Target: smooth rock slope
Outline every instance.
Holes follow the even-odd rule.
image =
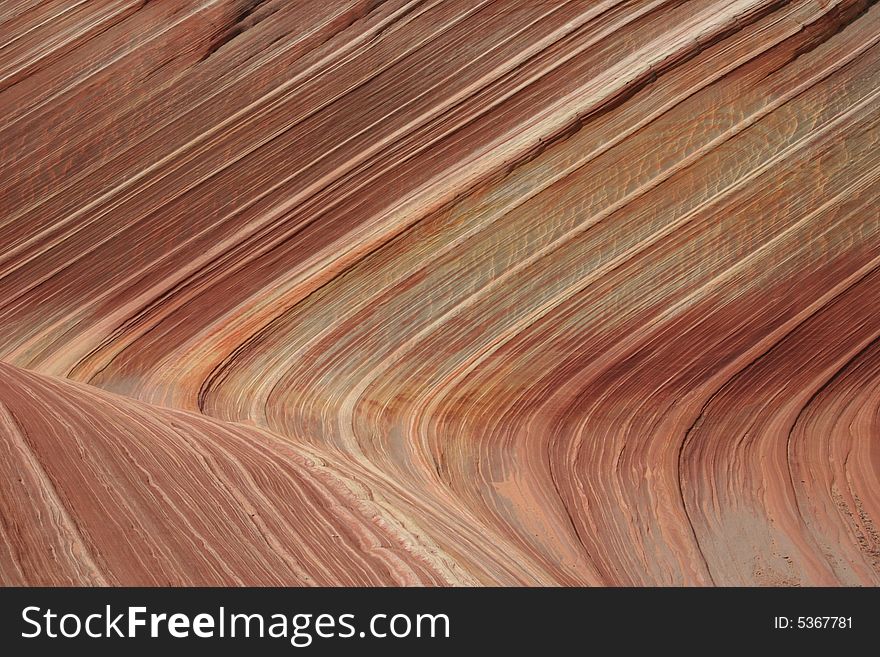
[[[262,0],[11,0],[0,4],[0,537],[0,584],[562,585],[879,585],[880,566],[880,5],[865,0],[662,0]]]

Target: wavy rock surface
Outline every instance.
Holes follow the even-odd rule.
[[[880,5],[857,0],[346,1],[20,0],[0,4],[0,208],[0,582],[7,584],[247,584],[878,585],[880,577]]]

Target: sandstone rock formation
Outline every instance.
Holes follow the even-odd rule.
[[[880,578],[880,5],[865,0],[816,0],[467,0],[11,0],[0,8],[0,584],[878,585]]]

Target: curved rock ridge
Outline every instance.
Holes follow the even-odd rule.
[[[0,5],[0,441],[0,583],[8,585],[879,585],[880,574],[880,5],[856,0],[552,0],[401,0],[263,1],[18,0]]]

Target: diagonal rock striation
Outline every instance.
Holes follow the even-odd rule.
[[[544,2],[432,0],[239,1],[23,0],[0,6],[0,473],[0,580],[3,584],[178,585],[880,585],[880,312],[880,5],[860,0],[557,0]]]

